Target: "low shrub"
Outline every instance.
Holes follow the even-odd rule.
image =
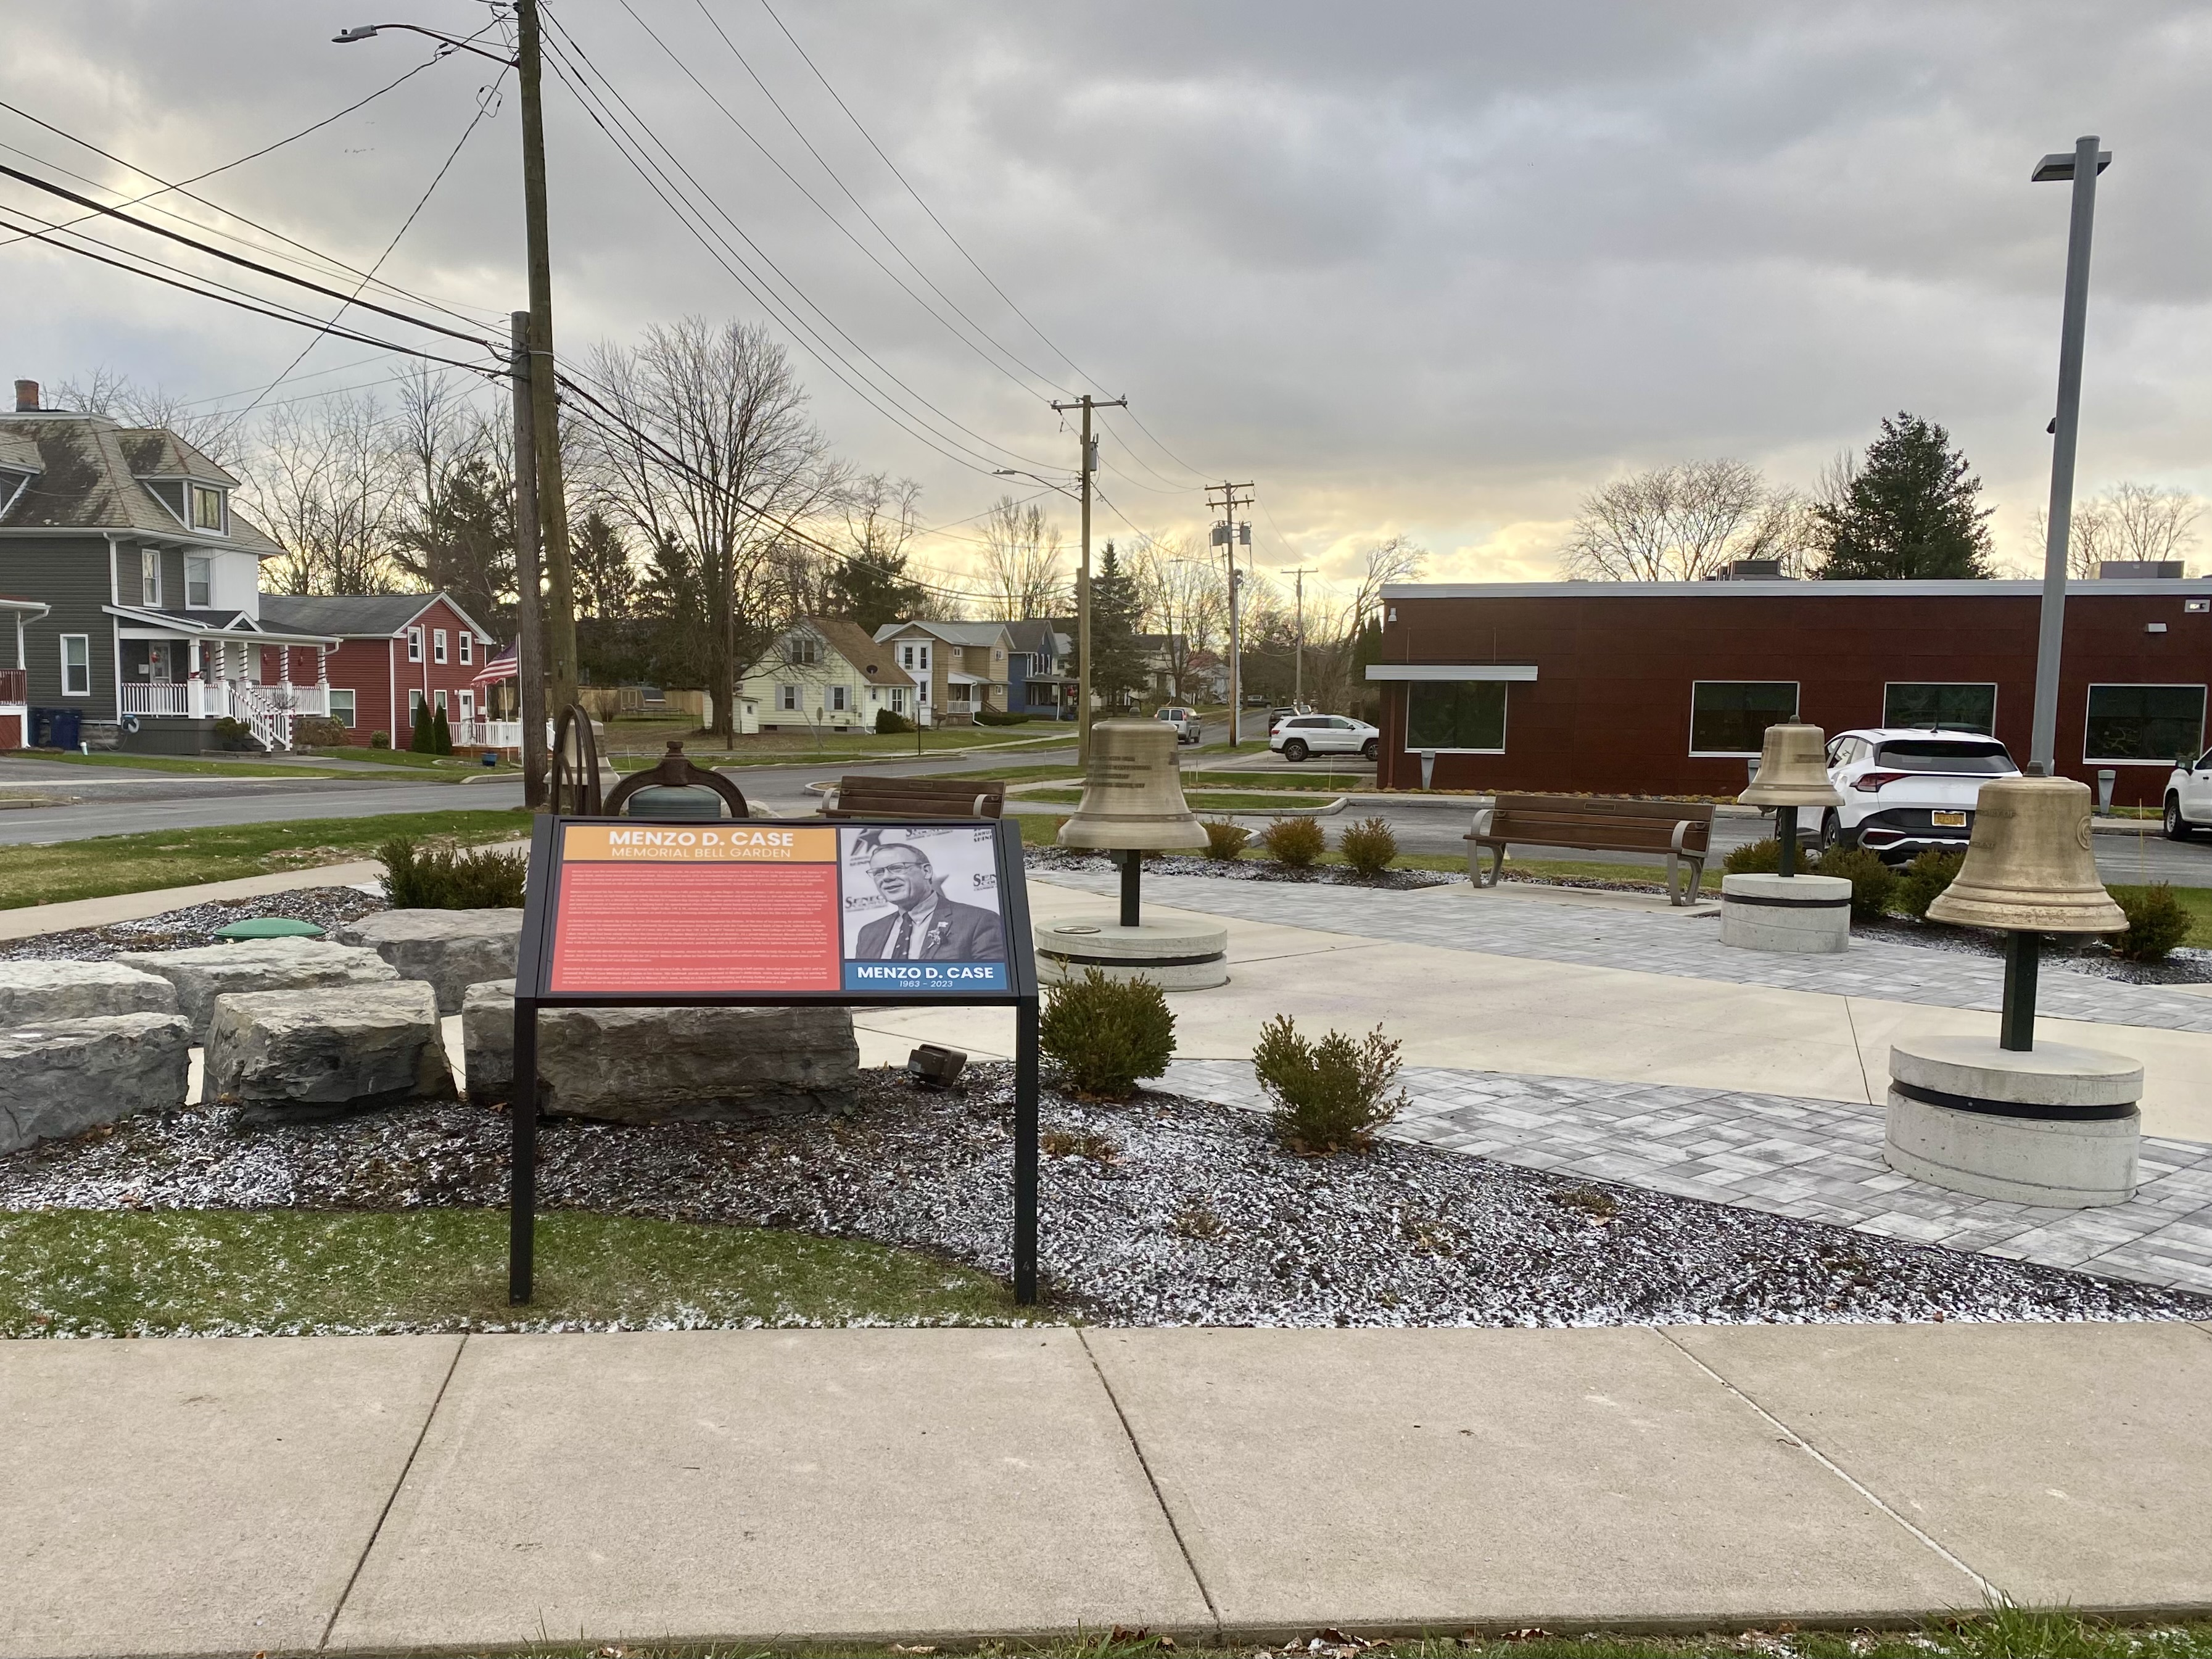
[[[1870,920],[1886,913],[1899,884],[1899,875],[1875,853],[1863,848],[1836,847],[1821,854],[1812,865],[1810,872],[1845,879],[1851,884],[1850,909],[1854,919]]]
[[[250,724],[228,716],[216,719],[213,729],[214,734],[219,746],[226,750],[241,750],[255,741]]]
[[[2161,960],[2189,935],[2192,920],[2189,911],[2175,897],[2169,884],[2162,883],[2147,887],[2124,889],[2113,895],[2129,921],[2127,930],[2110,937],[2114,953],[2128,962],[2154,962]]]
[[[342,722],[324,717],[296,716],[292,724],[292,739],[295,747],[343,747],[348,743],[348,730]]]
[[[1326,836],[1320,824],[1313,817],[1302,816],[1274,819],[1261,835],[1260,841],[1272,859],[1289,868],[1303,869],[1312,866],[1326,849]]]
[[[1381,875],[1398,854],[1398,844],[1387,822],[1380,817],[1372,817],[1345,827],[1340,836],[1338,849],[1346,862],[1360,875],[1371,878]]]
[[[453,752],[449,722],[445,707],[441,704],[435,708],[431,722],[430,734],[432,752],[440,756],[451,756]]]
[[[388,901],[394,908],[461,909],[487,908],[520,908],[524,902],[526,858],[487,849],[459,849],[448,845],[423,846],[408,836],[392,837],[380,848],[378,855],[386,866],[385,885]]]
[[[1127,1099],[1141,1079],[1161,1075],[1173,1056],[1175,1018],[1158,983],[1145,977],[1118,981],[1093,967],[1077,978],[1048,986],[1040,1018],[1040,1046],[1059,1064],[1062,1082],[1079,1095],[1109,1099]]]
[[[418,753],[435,753],[428,705],[417,704],[413,714],[409,751]]]
[[[1027,723],[1030,717],[1023,714],[1005,712],[982,708],[975,710],[975,718],[979,725],[995,726],[1011,726]]]
[[[1963,866],[1965,854],[1960,852],[1947,852],[1933,848],[1923,850],[1908,865],[1899,878],[1893,902],[1897,910],[1916,919],[1925,920],[1929,905],[1948,888]]]
[[[1731,850],[1722,861],[1726,873],[1775,873],[1778,869],[1779,842],[1771,837],[1744,844]]]
[[[379,750],[388,750],[391,746],[391,738],[388,732],[380,730],[372,732],[369,741],[369,748]]]
[[[1251,839],[1251,831],[1248,827],[1226,820],[1204,820],[1204,828],[1208,840],[1203,856],[1218,861],[1232,861],[1240,857]]]
[[[1332,1030],[1316,1043],[1302,1037],[1290,1017],[1279,1014],[1265,1024],[1252,1059],[1258,1079],[1274,1107],[1273,1123],[1278,1136],[1291,1151],[1310,1157],[1370,1146],[1376,1132],[1408,1103],[1403,1092],[1388,1093],[1400,1067],[1401,1042],[1383,1036],[1380,1026],[1360,1040]]]
[[[887,708],[878,710],[875,719],[874,731],[877,735],[896,735],[911,733],[915,729],[914,724],[905,717]]]

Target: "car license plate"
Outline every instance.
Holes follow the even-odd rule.
[[[1933,826],[1939,828],[1965,828],[1967,824],[1967,813],[1964,811],[1938,811],[1931,812]]]

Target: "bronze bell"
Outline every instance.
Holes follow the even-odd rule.
[[[2091,793],[2087,785],[2070,779],[2024,776],[1991,780],[1980,788],[1968,852],[1958,877],[1928,908],[1929,919],[1947,923],[2035,933],[2105,933],[2126,927],[2126,916],[2106,891],[2097,872],[2092,850]]]
[[[1791,723],[1770,726],[1765,731],[1761,761],[1755,779],[1737,797],[1741,803],[1757,806],[1826,809],[1841,806],[1842,799],[1829,780],[1825,753],[1825,732],[1817,726]]]
[[[1158,720],[1124,720],[1099,722],[1091,728],[1091,754],[1081,803],[1059,831],[1058,844],[1072,848],[1105,850],[1155,851],[1205,848],[1208,842],[1205,828],[1188,809],[1181,788],[1177,739],[1174,727]]]

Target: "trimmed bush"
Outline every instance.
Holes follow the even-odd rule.
[[[902,715],[887,708],[878,709],[875,720],[874,731],[877,735],[894,735],[911,733],[915,729],[912,722]]]
[[[391,738],[388,732],[380,730],[372,732],[369,741],[369,748],[379,750],[389,750],[391,744]]]
[[[2112,895],[2128,918],[2129,927],[2124,932],[2110,936],[2114,953],[2125,960],[2145,963],[2160,961],[2188,936],[2191,924],[2191,914],[2175,897],[2169,884],[2162,883],[2148,887],[2124,889]]]
[[[447,845],[423,846],[404,836],[390,839],[380,848],[378,856],[386,867],[385,884],[388,901],[394,908],[519,908],[523,904],[527,863],[524,855],[480,849],[462,850]]]
[[[430,722],[428,707],[427,703],[418,704],[414,712],[409,751],[418,753],[434,753],[434,741]]]
[[[1231,861],[1240,857],[1251,839],[1251,830],[1245,826],[1226,820],[1204,820],[1204,828],[1207,836],[1207,845],[1204,851],[1204,857],[1218,861]]]
[[[1397,855],[1399,847],[1387,822],[1380,817],[1372,817],[1345,827],[1340,836],[1338,849],[1346,862],[1361,876],[1371,878],[1381,875]]]
[[[254,742],[252,727],[249,723],[226,716],[216,720],[212,730],[220,748],[231,750],[243,750]]]
[[[1063,1084],[1080,1096],[1122,1100],[1134,1091],[1139,1079],[1162,1074],[1173,1055],[1175,1018],[1158,983],[1148,979],[1115,980],[1093,967],[1079,978],[1048,986],[1039,1027],[1042,1048],[1059,1064]]]
[[[1928,848],[1914,858],[1900,877],[1893,902],[1898,911],[1918,920],[1925,920],[1929,905],[1948,888],[1963,866],[1965,854]]]
[[[448,720],[445,708],[441,705],[436,708],[432,718],[430,733],[433,753],[441,756],[451,756],[453,751]]]
[[[1317,821],[1309,816],[1274,819],[1259,836],[1270,858],[1291,869],[1310,868],[1326,849],[1326,836]]]
[[[348,730],[342,722],[324,717],[301,716],[293,720],[292,736],[295,747],[343,747],[348,743]]]
[[[1774,873],[1778,870],[1779,844],[1778,840],[1771,836],[1765,839],[1744,844],[1731,850],[1723,860],[1723,870],[1728,873]]]
[[[1400,1067],[1401,1042],[1383,1036],[1380,1026],[1358,1041],[1334,1029],[1316,1043],[1302,1037],[1289,1016],[1279,1015],[1266,1023],[1252,1058],[1258,1079],[1273,1104],[1273,1124],[1279,1137],[1291,1151],[1308,1157],[1368,1148],[1377,1131],[1408,1103],[1404,1092],[1388,1093]]]
[[[1883,915],[1899,884],[1898,874],[1877,855],[1865,848],[1832,848],[1814,862],[1808,872],[1847,879],[1851,884],[1850,912],[1855,919],[1869,920]]]
[[[994,726],[1012,726],[1027,723],[1030,717],[1023,714],[997,711],[988,708],[981,708],[975,711],[975,718],[978,725]]]

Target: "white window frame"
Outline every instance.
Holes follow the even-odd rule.
[[[448,691],[443,688],[439,688],[434,690],[434,713],[441,712],[448,713],[450,721]]]
[[[795,683],[779,682],[777,685],[777,712],[800,712],[799,688]]]
[[[903,716],[905,710],[905,692],[903,688],[890,688],[889,691],[889,708],[893,714]]]
[[[184,602],[185,609],[213,609],[213,559],[211,555],[188,553],[184,556],[185,589]],[[203,574],[199,585],[203,595],[196,605],[193,597],[195,583],[192,574],[197,565]]]
[[[915,665],[915,647],[910,642],[902,642],[900,646],[901,660],[900,666],[904,670],[912,670]]]
[[[407,689],[408,701],[408,722],[410,732],[415,720],[418,713],[425,705],[426,700],[422,689],[419,687],[410,687]]]
[[[846,713],[851,712],[849,688],[842,683],[828,687],[830,712]]]
[[[1698,688],[1705,684],[1790,684],[1793,690],[1792,720],[1802,715],[1802,682],[1715,680],[1696,679],[1692,684],[1692,705],[1689,714],[1689,740],[1694,745],[1697,692]],[[1744,759],[1761,758],[1761,750],[1728,751],[1700,750],[1692,746],[1688,752],[1690,758]]]
[[[2205,743],[2206,685],[2199,683],[2161,681],[2154,682],[2093,682],[2084,689],[2084,721],[2081,743],[2084,766],[2146,766],[2171,770],[2175,758],[2132,758],[2098,757],[2088,753],[2088,725],[2094,691],[2102,689],[2171,689],[2196,690],[2199,694],[2199,744]]]
[[[142,548],[139,589],[139,601],[143,607],[158,609],[161,605],[162,587],[160,550],[152,548]]]
[[[1500,742],[1497,748],[1414,748],[1411,746],[1412,694],[1419,682],[1408,683],[1402,726],[1408,754],[1461,755],[1493,756],[1504,754],[1510,738],[1511,697],[1509,682],[1462,680],[1442,683],[1465,684],[1497,684],[1506,688],[1501,708]],[[1194,711],[1185,710],[1186,717],[1194,715]],[[1291,723],[1286,720],[1282,729],[1287,732]]]
[[[407,660],[411,664],[420,664],[423,659],[423,629],[418,626],[410,626],[406,629]]]
[[[1888,696],[1892,688],[1901,685],[1925,686],[1941,689],[1966,688],[1990,690],[1991,695],[1990,737],[1995,736],[1996,714],[2002,687],[1998,683],[1980,682],[1905,681],[1902,682],[1885,681],[1883,689],[1882,722],[1885,726],[1890,726]]]
[[[437,629],[433,630],[432,640],[433,662],[437,665],[446,665],[448,661],[448,644],[447,629]]]
[[[458,649],[459,661],[465,665],[473,665],[473,633],[465,628],[458,632]]]
[[[62,696],[88,698],[92,696],[91,678],[92,675],[88,634],[61,634],[58,643]],[[82,677],[82,689],[70,690],[70,645],[73,641],[82,647],[83,659],[80,666]]]
[[[187,526],[197,532],[222,536],[228,536],[228,492],[221,488],[187,480],[185,486]],[[199,523],[198,506],[203,495],[214,498],[216,523],[210,525]]]
[[[354,729],[357,726],[358,700],[354,689],[332,687],[328,690],[330,718],[337,719],[348,729]],[[344,700],[345,714],[342,719],[337,713],[341,697]]]

